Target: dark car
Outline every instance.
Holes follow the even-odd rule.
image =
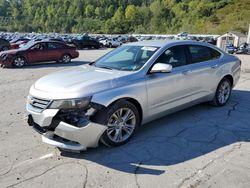
[[[93,48],[97,49],[101,47],[101,44],[97,40],[92,38],[88,36],[81,36],[83,37],[72,39],[72,41],[70,43],[77,47],[77,49],[89,48]]]
[[[7,39],[0,38],[0,51],[5,51],[10,49],[10,45],[9,41],[5,40]]]
[[[227,45],[226,46],[226,52],[230,54],[234,54],[237,50],[237,46],[236,48],[233,44],[229,44]]]
[[[242,44],[241,44],[239,48],[236,50],[236,54],[249,54],[250,56],[250,45],[248,43],[244,43]]]
[[[68,63],[72,60],[71,59],[79,57],[79,53],[75,47],[69,46],[63,43],[50,41],[38,41],[36,42],[32,41],[30,42],[18,49],[14,50],[10,50],[3,52],[0,53],[0,63],[1,67],[22,67],[27,64],[30,64],[38,62],[57,61],[57,62]]]

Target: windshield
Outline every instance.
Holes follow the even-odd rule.
[[[34,41],[29,41],[29,42],[25,44],[21,47],[19,48],[24,50],[26,49],[29,49],[31,47],[35,44]]]
[[[94,65],[97,67],[109,69],[113,69],[131,71],[135,71],[140,69],[149,59],[158,49],[157,47],[147,46],[121,46],[104,56],[97,60]]]

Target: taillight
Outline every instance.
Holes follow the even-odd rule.
[[[242,62],[243,61],[239,60],[238,61],[241,67]]]

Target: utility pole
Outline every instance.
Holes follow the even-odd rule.
[[[249,28],[248,32],[247,43],[250,44],[250,25],[249,23]]]

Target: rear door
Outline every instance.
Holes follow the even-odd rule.
[[[64,51],[64,45],[60,43],[54,42],[48,42],[48,46],[47,53],[46,52],[49,61],[55,61],[59,60],[62,56]]]
[[[205,46],[199,45],[187,45],[188,52],[190,60],[189,65],[190,63],[189,68],[191,70],[190,75],[193,79],[193,100],[199,99],[207,96],[213,94],[217,86],[218,82],[218,77],[216,73],[221,63],[220,62],[220,57],[222,54],[216,50]]]

